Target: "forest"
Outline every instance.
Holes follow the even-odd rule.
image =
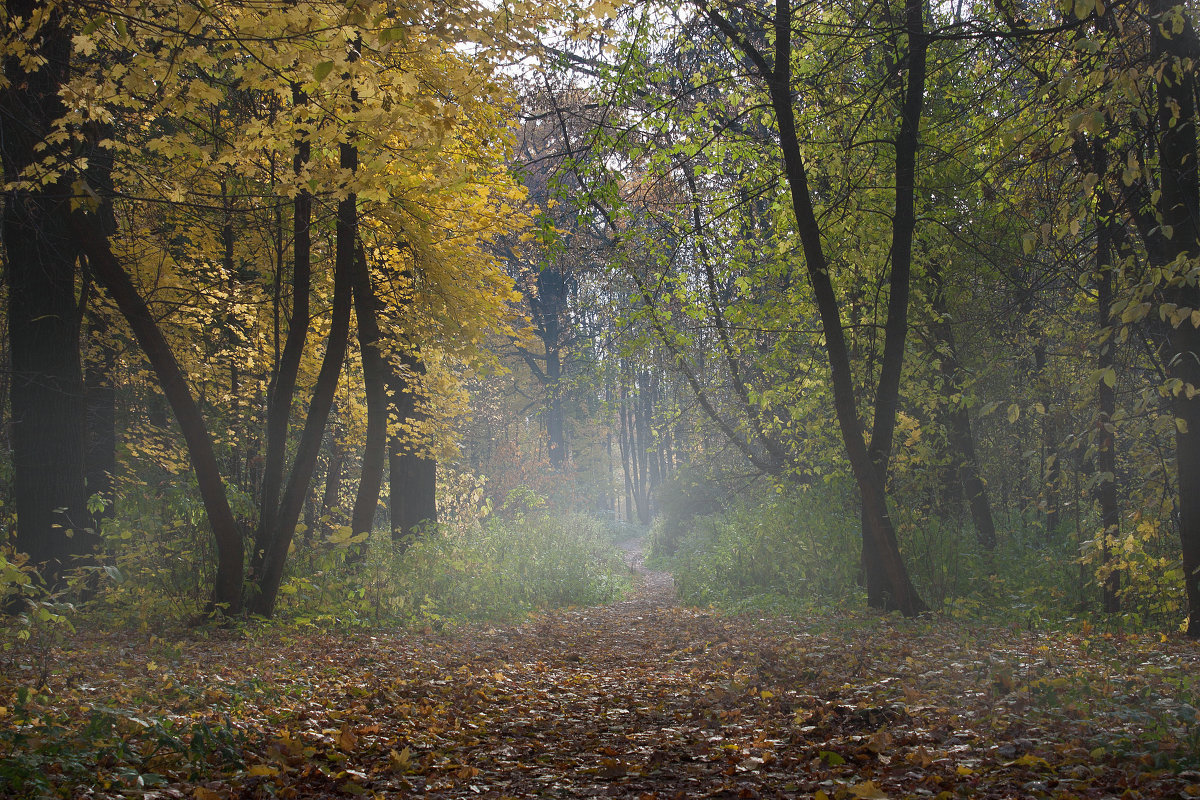
[[[729,798],[1200,797],[1200,7],[1189,0],[462,0],[8,0],[0,11],[0,242],[0,797],[305,798],[352,796]]]

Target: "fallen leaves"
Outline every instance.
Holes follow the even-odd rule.
[[[925,623],[889,619],[822,621],[822,627],[789,620],[728,617],[673,605],[668,579],[654,575],[637,597],[624,603],[544,614],[520,626],[467,628],[442,634],[391,632],[225,634],[175,643],[124,636],[81,636],[57,656],[59,668],[43,696],[19,698],[15,684],[0,684],[0,734],[7,743],[40,741],[42,769],[60,793],[102,798],[129,794],[205,800],[275,796],[287,800],[333,796],[524,797],[823,797],[832,800],[975,797],[1197,796],[1200,774],[1180,770],[1197,762],[1196,647],[1188,642],[971,629],[962,622]],[[83,700],[108,720],[102,736],[90,734]],[[68,745],[91,754],[75,767],[65,754]]]

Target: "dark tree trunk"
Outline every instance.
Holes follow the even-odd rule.
[[[545,356],[545,371],[540,375],[546,392],[545,417],[549,463],[552,468],[559,469],[566,463],[567,453],[565,418],[562,396],[563,378],[562,358],[563,338],[563,321],[566,316],[570,285],[567,275],[559,267],[549,266],[540,271],[537,277],[537,293],[530,298],[531,307],[538,332],[543,344]]]
[[[561,469],[566,462],[566,446],[562,389],[561,351],[557,342],[550,344],[550,339],[548,334],[546,351],[547,403],[547,430],[549,463],[552,468]],[[558,338],[558,324],[556,319],[550,328],[553,332],[554,340]]]
[[[283,493],[272,531],[267,542],[257,583],[257,591],[250,605],[252,611],[265,617],[272,616],[282,579],[288,553],[315,467],[348,346],[350,316],[352,301],[352,284],[357,238],[357,197],[351,192],[337,207],[334,277],[331,324],[325,351],[291,473]],[[357,148],[343,143],[340,147],[340,166],[353,174],[357,167]]]
[[[70,217],[75,236],[87,256],[89,264],[125,318],[153,369],[175,415],[185,440],[202,499],[217,546],[217,569],[209,611],[237,612],[240,608],[243,579],[243,545],[242,536],[230,509],[210,434],[184,375],[156,321],[128,275],[113,256],[96,216],[76,210]]]
[[[251,558],[251,574],[256,576],[261,572],[263,558],[276,525],[284,477],[289,423],[296,382],[310,324],[312,195],[302,189],[293,200],[293,237],[292,312],[281,356],[269,383],[267,399],[266,448],[263,466],[263,477],[258,526]],[[299,174],[309,160],[311,147],[306,138],[297,140],[293,168]],[[304,97],[298,88],[293,88],[293,102],[298,105],[304,103]]]
[[[1098,475],[1095,492],[1100,511],[1105,563],[1110,559],[1109,538],[1119,536],[1119,510],[1115,477],[1116,463],[1114,422],[1113,417],[1116,410],[1114,336],[1102,337],[1096,364],[1102,376],[1098,386],[1098,416],[1097,459]],[[1099,329],[1103,332],[1110,327],[1113,298],[1112,275],[1112,234],[1113,218],[1109,210],[1098,219],[1096,252],[1097,270],[1097,309]],[[1106,613],[1120,613],[1120,570],[1111,569],[1102,586],[1102,606]],[[1105,175],[1102,145],[1097,143],[1097,175]],[[1111,373],[1111,385],[1108,377]]]
[[[113,376],[117,361],[117,353],[111,339],[107,319],[102,311],[91,305],[87,310],[89,353],[85,366],[86,425],[85,480],[88,499],[98,496],[103,503],[103,509],[92,515],[98,530],[102,518],[112,517],[113,511],[113,476],[116,470],[116,393]]]
[[[10,390],[14,503],[17,516],[15,549],[27,553],[51,589],[61,588],[63,571],[93,552],[97,543],[86,508],[85,463],[85,397],[80,352],[80,313],[76,293],[76,269],[79,253],[65,218],[71,193],[68,177],[42,189],[15,188],[7,193],[1,223],[7,259],[9,341],[12,375]],[[0,154],[6,181],[17,182],[23,169],[54,152],[54,147],[35,152],[64,111],[58,92],[68,78],[72,31],[66,27],[61,6],[53,6],[30,47],[46,61],[36,71],[27,72],[18,58],[5,58],[4,69],[9,86],[0,97]],[[29,20],[36,10],[49,4],[27,0],[7,3],[7,14]]]
[[[1045,344],[1039,341],[1034,348],[1035,369],[1038,382],[1042,390],[1042,404],[1045,411],[1041,421],[1043,480],[1043,494],[1046,537],[1053,538],[1060,525],[1061,513],[1059,492],[1061,480],[1061,467],[1058,455],[1056,412],[1050,375],[1047,370]]]
[[[322,495],[318,517],[323,520],[329,520],[333,515],[338,513],[340,502],[342,473],[346,455],[342,433],[336,424],[330,438],[330,446],[324,487]],[[331,521],[322,522],[324,533],[331,533],[334,526]]]
[[[1158,104],[1160,193],[1158,208],[1162,227],[1147,248],[1156,266],[1169,267],[1174,277],[1164,291],[1164,299],[1182,308],[1200,309],[1200,287],[1186,275],[1192,265],[1178,260],[1193,260],[1200,256],[1200,174],[1197,170],[1197,124],[1195,63],[1187,43],[1195,37],[1186,6],[1176,0],[1147,0],[1150,16],[1152,53],[1157,63],[1156,91]],[[1200,394],[1189,398],[1187,391],[1177,391],[1173,403],[1177,422],[1176,457],[1181,547],[1185,587],[1189,614],[1187,636],[1200,639]],[[1182,380],[1185,386],[1200,389],[1200,330],[1188,317],[1169,331],[1167,364],[1170,377]],[[1184,31],[1173,31],[1175,13],[1183,19]],[[1170,236],[1163,235],[1162,229],[1170,230]]]
[[[386,371],[384,358],[380,350],[381,340],[376,297],[371,282],[370,269],[361,246],[357,251],[353,287],[367,408],[367,426],[361,474],[351,518],[351,530],[355,534],[371,531],[377,510],[382,483],[387,439],[387,396],[385,387]]]
[[[886,488],[889,465],[900,398],[900,389],[908,327],[913,239],[915,231],[915,194],[916,160],[919,143],[919,128],[925,94],[927,40],[923,26],[924,0],[905,0],[905,35],[907,39],[907,84],[901,100],[901,119],[895,142],[895,176],[896,206],[892,224],[891,263],[883,355],[874,404],[872,432],[868,452],[881,487]],[[873,543],[864,526],[862,558],[866,580],[869,605],[876,608],[891,608],[895,602],[883,561],[888,557],[886,550]]]
[[[814,211],[792,103],[791,70],[791,0],[776,0],[773,65],[720,15],[710,11],[710,18],[742,48],[766,81],[779,131],[783,162],[807,274],[821,321],[830,371],[836,416],[853,474],[860,489],[866,519],[864,549],[876,565],[883,589],[878,593],[883,603],[910,616],[927,610],[912,583],[900,553],[894,529],[888,511],[884,483],[864,441],[862,424],[858,416],[852,368],[840,314],[840,308],[823,248],[820,227]],[[909,36],[915,54],[924,52],[923,35]],[[912,191],[912,186],[897,175],[898,216],[901,191]],[[917,120],[906,116],[903,125],[915,125]],[[920,15],[910,15],[910,21],[920,25]],[[916,0],[910,0],[908,8],[920,5]]]
[[[436,461],[430,456],[421,452],[420,444],[399,434],[392,438],[389,450],[390,493],[389,504],[393,542],[403,548],[425,525],[438,522],[436,499]],[[419,406],[420,379],[425,373],[425,366],[415,345],[411,345],[412,349],[403,351],[399,357],[401,361],[389,371],[390,393],[400,432],[423,420]]]
[[[620,401],[618,409],[619,421],[619,435],[618,444],[621,458],[625,499],[624,508],[624,522],[629,523],[633,522],[634,504],[634,474],[635,466],[633,462],[630,443],[627,406],[626,388],[623,384],[619,389],[620,395]]]
[[[996,531],[986,488],[980,475],[975,449],[975,441],[966,404],[962,401],[964,384],[962,368],[960,364],[944,291],[939,275],[935,273],[930,275],[933,282],[932,308],[935,318],[931,329],[938,346],[942,389],[946,406],[945,419],[947,431],[947,441],[953,479],[966,498],[979,545],[987,551],[993,550],[997,543]]]

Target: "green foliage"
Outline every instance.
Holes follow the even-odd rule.
[[[71,620],[75,612],[75,606],[64,598],[78,592],[79,584],[87,579],[87,572],[75,572],[66,590],[56,593],[47,592],[23,554],[14,555],[6,548],[0,551],[0,601],[6,605],[0,619],[0,651],[5,672],[26,674],[35,685],[42,685],[51,667],[53,649],[65,634],[75,631]]]
[[[78,785],[94,785],[103,791],[135,796],[168,782],[168,776],[195,778],[211,775],[213,770],[239,767],[244,736],[232,727],[204,721],[180,721],[143,715],[125,708],[89,707],[84,724],[51,705],[51,699],[22,688],[17,694],[13,707],[5,710],[12,719],[0,729],[0,795],[13,798],[70,797]]]
[[[858,599],[860,521],[851,490],[832,483],[744,501],[722,512],[694,518],[680,539],[674,557],[655,555],[674,572],[679,592],[684,602],[733,608],[753,607],[779,611],[804,610]],[[1089,541],[1084,543],[1084,557],[1074,536],[1047,536],[1041,528],[1015,517],[1000,533],[998,547],[990,553],[980,548],[969,525],[955,518],[895,511],[902,548],[916,584],[934,609],[955,618],[1014,622],[1032,630],[1071,623],[1096,608],[1099,580]],[[1136,537],[1128,536],[1120,542],[1118,567],[1125,570],[1124,613],[1112,623],[1132,631],[1162,627],[1178,616],[1182,596],[1176,585],[1178,564],[1146,553]],[[657,548],[668,539],[670,518],[661,518],[651,533]],[[1096,616],[1095,625],[1107,624],[1108,618]]]
[[[494,517],[482,523],[434,527],[420,534],[401,552],[395,552],[391,542],[378,533],[361,555],[353,546],[330,549],[324,557],[293,561],[292,573],[281,592],[280,612],[304,623],[341,621],[367,624],[397,620],[416,626],[453,624],[473,620],[512,620],[538,609],[609,602],[619,598],[630,587],[629,573],[613,544],[618,529],[604,521],[580,515],[518,517],[510,521]]]
[[[674,555],[693,524],[696,517],[715,514],[721,509],[724,503],[713,481],[707,479],[697,468],[684,467],[658,490],[660,517],[652,527],[649,556],[654,559],[667,558]]]
[[[101,613],[113,623],[142,630],[186,618],[204,605],[210,596],[214,557],[212,539],[193,478],[189,475],[160,483],[154,491],[130,491],[119,500],[120,517],[107,521],[102,528],[107,556],[100,576],[97,595],[90,605],[94,612]]]
[[[846,488],[833,484],[809,486],[777,494],[757,503],[741,502],[725,512],[697,518],[688,534],[681,539],[673,565],[677,588],[685,603],[797,607],[839,600],[854,592],[859,550],[858,519]]]

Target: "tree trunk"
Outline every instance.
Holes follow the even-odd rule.
[[[267,542],[257,583],[257,592],[250,605],[253,612],[269,618],[273,613],[287,557],[319,453],[324,431],[332,406],[348,345],[355,249],[357,241],[357,198],[353,192],[338,203],[337,211],[332,316],[328,340],[291,473],[283,493],[273,530]],[[357,169],[357,150],[352,144],[341,144],[340,149],[340,166],[352,174]]]
[[[884,589],[880,593],[885,604],[911,616],[927,610],[912,584],[901,556],[888,510],[884,485],[863,439],[863,427],[858,417],[852,368],[840,315],[840,309],[823,249],[820,227],[814,212],[792,104],[791,69],[791,0],[776,0],[773,67],[751,44],[741,39],[724,19],[710,11],[710,17],[724,30],[728,31],[765,78],[779,129],[781,153],[807,273],[820,318],[830,370],[836,417],[853,474],[860,489],[866,519],[864,549],[878,565]],[[911,190],[897,174],[898,201],[902,189]],[[910,43],[924,37],[910,35]],[[923,47],[915,46],[913,52],[923,52]],[[917,119],[907,119],[905,124],[915,124]],[[908,8],[918,4],[909,0]]]
[[[217,548],[217,570],[209,610],[235,614],[241,607],[243,576],[243,543],[241,533],[231,511],[210,435],[190,387],[155,319],[129,277],[112,253],[95,216],[79,210],[70,215],[72,229],[96,275],[120,310],[150,363],[175,415],[188,448],[190,459]]]
[[[547,408],[547,416],[546,420],[547,430],[549,463],[552,469],[560,469],[566,464],[566,448],[562,386],[561,352],[558,342],[558,321],[554,320],[550,327],[554,340],[552,344],[548,330],[546,348]]]
[[[1108,541],[1119,536],[1119,510],[1115,477],[1116,464],[1114,423],[1113,418],[1116,409],[1115,380],[1114,336],[1102,337],[1096,364],[1102,376],[1098,386],[1098,415],[1097,464],[1099,472],[1095,492],[1100,511],[1104,559],[1107,565],[1110,551]],[[1099,329],[1102,333],[1110,328],[1113,298],[1112,277],[1112,216],[1107,214],[1098,219],[1096,252],[1097,270],[1097,309]],[[1120,613],[1121,572],[1112,568],[1102,585],[1102,608],[1107,613]],[[1106,172],[1101,162],[1097,167],[1097,174],[1103,176]],[[1108,378],[1110,370],[1114,381],[1110,384]],[[1102,145],[1097,144],[1097,150],[1102,154]]]
[[[1049,375],[1046,366],[1046,353],[1045,344],[1040,341],[1034,346],[1035,369],[1038,382],[1042,390],[1042,402],[1045,412],[1041,421],[1041,440],[1044,513],[1045,517],[1045,537],[1052,539],[1061,522],[1061,505],[1059,493],[1061,480],[1061,466],[1059,462],[1055,403]]]
[[[371,531],[378,506],[382,483],[387,439],[387,398],[385,386],[385,363],[380,348],[382,340],[378,319],[377,301],[371,282],[370,269],[363,251],[360,246],[356,253],[353,289],[367,408],[367,426],[361,474],[351,518],[351,531],[355,534]]]
[[[263,477],[258,526],[251,558],[251,574],[256,576],[261,572],[263,559],[279,514],[279,499],[283,484],[290,416],[297,378],[310,324],[312,195],[303,188],[293,200],[293,237],[292,312],[281,356],[269,383],[267,401],[266,450],[263,466]],[[298,175],[310,158],[311,146],[305,138],[296,141],[293,169]],[[293,103],[298,105],[304,102],[303,92],[293,87]]]
[[[563,372],[562,367],[562,335],[563,319],[566,314],[569,292],[569,281],[561,268],[549,266],[539,272],[536,283],[537,289],[536,295],[530,298],[531,306],[544,347],[546,367],[543,377],[546,391],[545,420],[550,468],[561,469],[567,461],[567,450],[564,409],[562,399]]]
[[[113,477],[116,471],[116,448],[117,440],[115,414],[116,404],[116,390],[112,379],[117,361],[117,353],[110,338],[109,323],[103,312],[93,305],[87,309],[89,352],[85,365],[86,441],[85,464],[86,493],[89,499],[98,496],[104,504],[103,509],[92,515],[98,530],[101,519],[111,517],[113,513]]]
[[[418,349],[413,346],[412,352],[401,352],[400,363],[389,370],[390,392],[398,424],[398,434],[392,438],[389,454],[390,486],[389,510],[391,519],[393,542],[403,548],[426,524],[438,522],[436,499],[436,460],[420,453],[418,442],[405,440],[399,432],[422,419],[419,404],[419,383],[426,370]]]
[[[623,384],[619,387],[620,401],[618,409],[619,423],[619,434],[618,443],[622,465],[624,492],[624,521],[630,524],[633,520],[633,466],[631,456],[629,438],[626,389]]]
[[[888,301],[883,353],[874,406],[872,431],[867,453],[882,488],[886,486],[899,402],[910,301],[912,249],[915,226],[915,194],[916,158],[919,145],[919,128],[925,93],[927,39],[923,29],[924,0],[905,0],[905,33],[908,51],[907,84],[901,100],[901,119],[895,142],[895,178],[896,206],[893,218]],[[893,601],[882,560],[888,558],[886,550],[873,543],[864,526],[862,559],[866,578],[869,606],[889,609]]]
[[[330,447],[324,487],[320,505],[319,519],[328,520],[333,514],[337,513],[340,503],[341,487],[341,481],[346,454],[342,433],[339,426],[335,425],[330,438]],[[328,534],[332,532],[334,526],[328,521],[323,523],[324,533]]]
[[[71,192],[68,178],[61,178],[53,185],[39,189],[15,188],[6,193],[2,221],[8,288],[8,325],[12,379],[10,390],[14,503],[17,517],[15,546],[40,568],[48,588],[61,589],[63,573],[77,559],[91,555],[97,543],[86,508],[84,387],[80,354],[80,314],[76,294],[76,264],[79,252],[65,219]],[[72,31],[67,27],[61,6],[26,0],[7,3],[7,14],[30,20],[37,12],[49,10],[30,47],[46,61],[30,73],[18,58],[6,58],[3,65],[8,85],[0,99],[0,153],[6,181],[17,182],[23,169],[54,153],[55,146],[36,151],[64,111],[58,92],[69,76]]]
[[[931,273],[931,280],[933,284],[932,307],[935,319],[931,329],[938,346],[942,388],[947,409],[945,416],[952,471],[956,482],[966,497],[978,544],[986,551],[994,550],[997,543],[996,531],[986,488],[980,476],[973,432],[967,407],[963,400],[963,370],[958,360],[957,350],[944,290],[939,275]]]
[[[1160,193],[1158,207],[1162,227],[1148,249],[1157,266],[1169,268],[1172,279],[1163,293],[1164,299],[1186,309],[1200,309],[1200,290],[1194,278],[1186,277],[1200,254],[1200,174],[1197,170],[1196,66],[1186,42],[1195,36],[1185,4],[1174,0],[1148,0],[1151,28],[1151,43],[1158,70],[1156,80],[1158,114]],[[1200,393],[1189,398],[1186,390],[1175,392],[1173,404],[1177,421],[1176,458],[1181,547],[1188,616],[1187,636],[1200,639]],[[1169,331],[1167,367],[1170,377],[1182,380],[1185,386],[1200,389],[1200,330],[1188,317]],[[1181,16],[1184,30],[1174,31],[1174,24]]]

